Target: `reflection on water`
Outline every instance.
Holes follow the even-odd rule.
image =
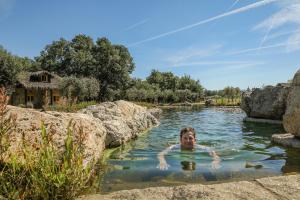
[[[208,184],[213,182],[251,179],[266,176],[275,175],[279,175],[283,173],[300,172],[300,165],[299,150],[285,148],[271,144],[271,135],[275,133],[280,133],[284,131],[281,125],[260,124],[242,121],[244,113],[236,113],[224,112],[212,108],[192,107],[194,108],[174,109],[164,110],[161,120],[161,125],[154,128],[134,141],[116,150],[107,161],[108,169],[100,184],[100,191],[107,192],[125,189],[140,188],[152,186],[162,186],[179,185],[189,183],[197,183]],[[158,163],[157,154],[168,146],[179,142],[179,131],[186,126],[194,127],[197,132],[197,143],[203,145],[211,147],[215,150],[222,160],[220,169],[212,169],[212,159],[207,152],[202,152],[174,151],[165,156],[170,167],[168,170],[162,171],[157,168]]]

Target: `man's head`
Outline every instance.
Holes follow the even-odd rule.
[[[180,138],[181,148],[186,149],[193,149],[195,144],[196,144],[196,134],[194,128],[188,127],[187,128],[183,128],[180,133]]]

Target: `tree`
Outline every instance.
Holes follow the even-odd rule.
[[[133,71],[135,67],[133,60],[127,48],[121,45],[112,45],[107,38],[100,38],[96,41],[96,45],[94,49],[95,66],[95,70],[94,75],[97,80],[99,80],[101,93],[100,98],[102,100],[114,99],[115,94],[110,91],[117,90],[121,90],[123,91],[128,88],[131,82],[131,78],[130,75]]]
[[[0,86],[6,86],[14,84],[16,82],[18,73],[24,70],[30,70],[34,67],[37,67],[34,62],[30,59],[26,57],[24,58],[16,56],[13,55],[6,50],[1,46],[0,47]]]
[[[36,57],[36,61],[40,63],[42,69],[60,74],[62,76],[88,76],[92,75],[92,70],[94,62],[92,52],[94,45],[92,38],[91,37],[81,34],[76,36],[70,41],[68,41],[63,38],[57,41],[52,42],[52,44],[46,46],[41,52],[40,56]]]
[[[134,71],[135,65],[131,56],[127,48],[121,45],[114,45],[106,38],[98,38],[95,44],[90,36],[82,35],[76,35],[70,42],[62,38],[58,41],[55,41],[45,47],[38,58],[37,56],[35,61],[39,62],[42,68],[49,71],[54,72],[62,76],[89,77],[93,77],[98,80],[101,93],[97,98],[101,100],[116,99],[123,95],[125,89],[129,88],[131,80],[130,74]]]
[[[79,79],[82,85],[82,89],[81,100],[86,100],[88,101],[97,99],[98,95],[99,97],[100,89],[100,85],[98,80],[94,78],[83,78]]]

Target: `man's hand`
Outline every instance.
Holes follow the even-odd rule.
[[[161,170],[166,170],[171,166],[165,161],[160,161],[159,165],[156,167],[159,168]]]
[[[211,164],[212,169],[216,170],[217,169],[221,168],[220,161],[218,158],[217,160],[213,160]]]

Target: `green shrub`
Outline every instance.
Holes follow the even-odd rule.
[[[69,104],[65,105],[61,104],[52,105],[48,107],[47,106],[47,110],[53,111],[66,112],[75,112],[84,108],[88,107],[88,106],[97,104],[97,102],[95,101],[89,101],[87,102],[82,102],[74,104]]]
[[[10,199],[73,199],[82,193],[93,179],[93,169],[95,162],[91,161],[84,163],[84,143],[86,140],[86,136],[81,127],[75,128],[74,124],[70,123],[64,143],[64,148],[62,152],[54,145],[53,138],[55,133],[53,130],[47,131],[42,122],[40,139],[36,139],[35,142],[30,142],[25,139],[25,133],[22,133],[21,143],[19,147],[20,151],[16,151],[12,152],[8,151],[10,144],[7,139],[9,138],[15,123],[11,118],[7,118],[7,110],[5,101],[0,101],[0,109],[1,118],[0,123],[1,139],[0,143],[1,147],[0,168],[0,196]],[[1,90],[0,92],[0,100],[1,100]]]

